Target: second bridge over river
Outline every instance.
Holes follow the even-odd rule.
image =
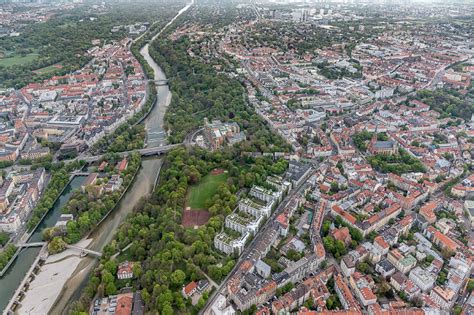
[[[161,79],[159,80],[150,80],[148,81],[154,82],[156,86],[163,86],[168,85],[169,80],[167,79]]]

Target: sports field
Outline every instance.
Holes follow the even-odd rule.
[[[187,202],[187,206],[193,209],[205,209],[207,200],[213,197],[216,192],[219,185],[227,180],[228,176],[226,173],[221,173],[219,174],[209,174],[202,178],[199,184],[190,187],[188,194]]]
[[[31,62],[35,60],[39,55],[35,53],[31,53],[24,56],[17,55],[1,59],[0,60],[0,65],[4,66],[8,66],[19,65]]]

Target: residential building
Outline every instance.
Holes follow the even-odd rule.
[[[133,263],[126,261],[119,264],[117,270],[117,278],[120,280],[128,279],[132,279],[134,275],[133,274]]]
[[[194,281],[192,281],[185,286],[184,286],[182,290],[182,294],[184,298],[188,298],[192,296],[197,290],[198,287],[196,282]]]
[[[267,264],[261,260],[258,260],[256,264],[255,265],[255,272],[264,278],[269,278],[271,273],[271,267]]]
[[[436,281],[436,275],[418,266],[416,267],[410,271],[409,278],[411,280],[419,287],[421,291],[426,293],[427,292],[433,288]]]
[[[446,310],[451,310],[456,300],[456,295],[454,291],[449,288],[442,288],[438,286],[436,286],[431,290],[430,295],[430,297],[439,305],[441,309]]]

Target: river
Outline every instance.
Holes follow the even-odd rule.
[[[132,211],[142,197],[145,197],[152,192],[156,177],[160,170],[162,160],[157,158],[151,158],[142,160],[142,166],[133,183],[129,190],[121,201],[117,209],[110,214],[94,231],[90,236],[92,241],[88,248],[97,251],[102,251],[106,244],[110,242],[114,236],[117,228]],[[89,275],[97,263],[97,259],[88,256],[83,258],[72,277],[67,280],[50,313],[55,314],[67,313],[68,307],[73,301],[78,299],[82,290],[87,283]]]
[[[145,123],[147,131],[147,147],[154,147],[161,146],[166,144],[166,136],[167,136],[163,127],[163,121],[166,110],[170,103],[171,99],[171,94],[168,85],[162,85],[156,87],[158,98],[157,103],[154,109],[147,119]],[[141,54],[154,71],[154,81],[167,80],[165,73],[151,57],[149,54],[149,44],[147,43],[140,51]],[[154,40],[164,32],[176,19],[190,8],[194,4],[194,0],[190,0],[192,1],[184,7],[152,38],[150,42]]]
[[[37,256],[41,248],[26,248],[28,249],[23,249],[19,255],[2,278],[0,278],[0,309],[3,309],[7,306],[8,302],[21,282]],[[48,213],[29,239],[29,241],[34,242],[42,241],[42,232],[44,228],[54,226],[61,213],[60,209],[66,204],[74,190],[79,188],[85,177],[81,176],[76,176],[67,186],[52,208]]]
[[[102,251],[105,245],[112,240],[118,227],[133,210],[141,198],[148,196],[152,192],[163,161],[159,158],[151,158],[142,160],[142,166],[134,182],[115,211],[110,214],[94,231],[90,236],[91,242],[87,248],[97,251]],[[75,270],[72,277],[66,281],[61,292],[49,313],[57,314],[66,313],[71,302],[78,299],[91,271],[92,271],[98,260],[90,257],[84,257]],[[166,135],[163,126],[164,115],[171,100],[171,93],[167,84],[156,87],[158,97],[155,106],[145,121],[145,125],[147,132],[147,147],[161,146],[167,144]],[[29,268],[39,253],[39,248],[30,248],[22,251],[7,273],[0,280],[0,309],[4,309]],[[34,241],[42,241],[42,230],[46,227],[54,226],[61,213],[60,209],[68,201],[73,190],[79,188],[84,178],[79,176],[74,178],[29,240]],[[149,55],[149,46],[147,43],[140,52],[154,71],[154,80],[167,80],[164,72]],[[194,2],[188,4],[176,14],[172,20],[167,24],[151,39],[154,40],[182,14],[190,8]]]

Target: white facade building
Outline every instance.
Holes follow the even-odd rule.
[[[8,233],[14,233],[18,230],[21,225],[21,221],[18,215],[16,214],[12,214],[11,216],[5,217],[0,218],[0,231]]]
[[[233,238],[224,232],[222,232],[215,236],[214,241],[214,246],[219,250],[227,254],[234,254],[240,255],[244,248],[246,242],[250,236],[250,233],[246,233],[237,238]]]
[[[263,216],[268,217],[270,216],[274,202],[273,200],[268,203],[265,205],[256,203],[256,202],[250,199],[246,198],[239,201],[239,211],[242,211],[257,217]]]
[[[412,270],[411,271],[409,275],[409,279],[413,281],[421,290],[421,291],[426,292],[432,289],[434,286],[436,280],[436,276],[432,273],[423,269],[418,266]]]
[[[249,232],[253,235],[255,235],[259,228],[260,223],[263,221],[264,216],[254,217],[247,214],[247,218],[243,216],[238,213],[232,213],[226,217],[225,222],[225,226],[242,234]]]

